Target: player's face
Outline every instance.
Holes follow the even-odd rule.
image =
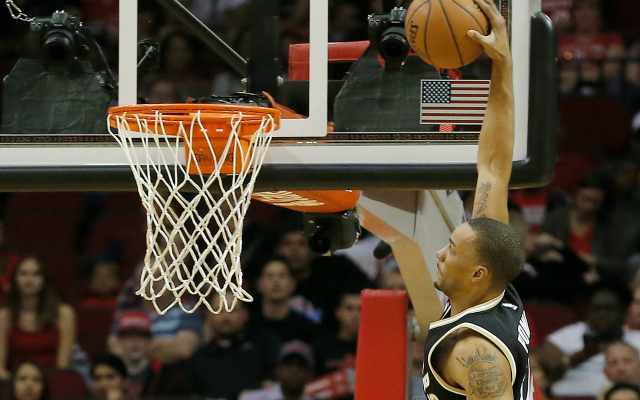
[[[435,286],[448,296],[457,291],[463,291],[466,285],[470,280],[470,275],[477,262],[473,242],[475,235],[471,227],[467,224],[462,224],[451,235],[448,245],[437,252],[438,264],[437,280]]]
[[[259,289],[265,299],[272,300],[281,300],[289,297],[295,289],[295,282],[289,270],[287,265],[279,261],[272,261],[264,267],[259,282]]]
[[[36,400],[41,397],[44,386],[44,381],[39,369],[34,365],[29,363],[25,363],[16,371],[16,375],[14,378],[14,389],[16,400]]]

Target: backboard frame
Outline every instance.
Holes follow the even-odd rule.
[[[325,101],[327,90],[327,80],[317,78],[327,76],[327,25],[321,22],[327,17],[327,0],[311,1],[311,39],[309,92],[310,116],[306,119],[283,121],[278,137],[295,137],[298,142],[275,139],[256,184],[256,190],[362,189],[385,188],[412,189],[451,189],[474,188],[476,179],[476,167],[473,161],[477,152],[477,144],[456,144],[454,154],[461,156],[464,160],[438,158],[447,145],[411,147],[405,145],[368,147],[365,153],[360,145],[348,146],[322,145],[321,140],[326,134],[327,105]],[[553,175],[555,160],[556,102],[556,41],[555,32],[549,19],[539,11],[540,0],[510,3],[515,7],[527,7],[517,12],[509,23],[515,26],[530,26],[530,35],[519,35],[513,41],[515,67],[529,74],[515,74],[514,83],[516,94],[516,129],[527,133],[517,137],[514,155],[514,165],[511,184],[518,187],[540,185],[549,181]],[[21,152],[16,152],[16,146],[0,146],[0,190],[8,191],[73,190],[133,190],[135,186],[129,167],[124,163],[115,166],[113,161],[121,150],[117,146],[105,147],[97,140],[97,146],[70,146],[64,148],[76,165],[69,165],[64,156],[49,162],[51,147],[26,148]],[[120,103],[129,104],[136,99],[136,74],[120,74]],[[130,56],[135,44],[120,41],[121,68],[135,70],[135,56]],[[121,29],[130,29],[138,23],[128,12],[138,1],[122,2],[120,13],[122,20]],[[529,52],[529,63],[523,65],[523,59],[515,55],[522,53],[523,45]],[[405,162],[397,163],[398,153]],[[90,150],[100,147],[98,154]],[[392,161],[386,162],[386,156],[392,157]],[[303,143],[306,138],[314,144]]]

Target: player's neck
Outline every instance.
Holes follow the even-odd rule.
[[[472,292],[468,295],[461,298],[450,298],[449,301],[451,305],[451,316],[454,316],[458,314],[463,312],[468,309],[479,305],[487,302],[494,299],[502,294],[503,290],[488,290],[483,293],[476,294]]]
[[[264,299],[262,307],[262,313],[265,318],[271,320],[280,320],[284,319],[289,315],[290,311],[290,306],[288,302],[288,298],[280,300],[270,300]]]

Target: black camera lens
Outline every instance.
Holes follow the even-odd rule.
[[[309,247],[314,253],[321,254],[326,254],[331,248],[331,232],[325,228],[320,228],[314,233],[309,237],[308,242]]]
[[[74,39],[71,32],[64,30],[51,30],[46,36],[45,41],[43,46],[44,54],[48,61],[58,63],[63,63],[68,61],[73,57],[74,45]]]
[[[404,61],[408,55],[410,46],[407,39],[403,28],[390,28],[384,32],[381,38],[379,46],[381,57],[387,61]]]

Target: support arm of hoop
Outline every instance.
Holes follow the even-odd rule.
[[[320,190],[318,191],[276,191],[253,193],[252,199],[297,211],[315,213],[332,213],[339,212],[351,209],[355,207],[360,197],[360,190]]]

